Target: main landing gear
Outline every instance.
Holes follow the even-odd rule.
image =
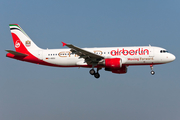
[[[153,71],[153,65],[150,65],[151,71],[150,73],[153,75],[156,73]]]
[[[98,72],[100,69],[101,68],[97,68],[97,72],[96,73],[93,67],[89,72],[92,76],[93,74],[95,78],[99,78],[100,76],[99,72]]]

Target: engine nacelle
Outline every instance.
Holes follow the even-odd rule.
[[[120,58],[108,58],[104,60],[105,64],[104,62],[105,66],[105,68],[108,68],[112,70],[116,70],[121,68],[122,66],[122,59]]]
[[[106,58],[108,59],[104,59],[104,60],[100,62],[100,64],[105,66],[105,70],[107,71],[111,71],[112,73],[121,74],[127,73],[127,66],[122,66],[122,59],[120,58]]]
[[[124,66],[121,68],[116,70],[112,70],[112,73],[121,74],[127,73],[127,68],[128,67]]]

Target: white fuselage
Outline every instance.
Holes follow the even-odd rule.
[[[170,62],[174,60],[175,58],[175,56],[173,54],[169,53],[164,49],[159,47],[147,46],[139,46],[135,47],[112,47],[92,48],[83,48],[83,49],[102,56],[105,58],[121,58],[122,60],[123,65],[145,65],[158,64],[162,64]],[[48,49],[44,50],[40,50],[38,53],[34,51],[36,54],[35,56],[44,61],[53,64],[67,67],[70,66],[85,66],[88,64],[86,63],[85,63],[83,58],[81,58],[75,54],[72,54],[70,50],[71,49]]]

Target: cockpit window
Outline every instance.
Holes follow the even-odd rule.
[[[166,50],[160,50],[160,53],[168,53],[168,51]]]

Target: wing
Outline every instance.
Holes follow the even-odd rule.
[[[62,41],[63,46],[66,46],[72,49],[70,51],[74,54],[76,54],[81,57],[78,58],[84,58],[86,63],[89,64],[93,65],[91,64],[93,64],[97,65],[100,60],[104,59],[104,57],[93,53],[89,51],[83,49],[75,46],[71,44],[67,44],[63,42]]]

